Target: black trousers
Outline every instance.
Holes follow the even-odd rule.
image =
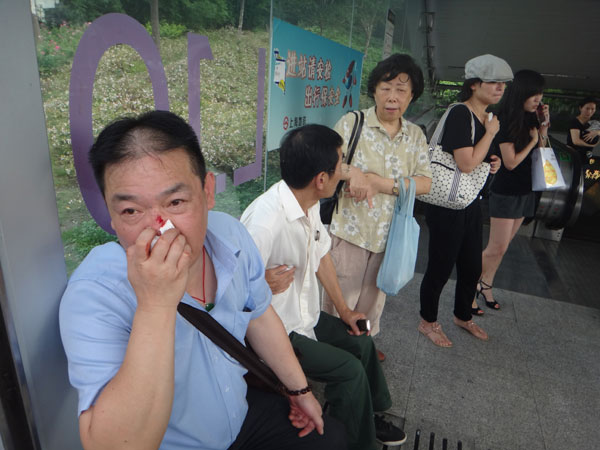
[[[343,450],[347,449],[345,429],[342,424],[328,416],[324,416],[324,435],[319,435],[315,430],[303,438],[298,437],[299,429],[292,426],[288,418],[289,410],[289,403],[287,399],[281,396],[257,390],[249,387],[247,393],[248,411],[241,429],[234,443],[230,446],[229,450]]]
[[[464,210],[455,210],[427,204],[426,221],[429,231],[429,257],[427,267],[420,289],[421,317],[428,322],[436,322],[437,318],[440,295],[456,264],[457,279],[455,293],[454,315],[461,320],[467,321],[471,319],[471,307],[482,268],[482,220],[479,200],[476,200]]]

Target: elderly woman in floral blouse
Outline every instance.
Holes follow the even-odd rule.
[[[429,192],[431,179],[426,139],[420,127],[402,118],[410,103],[418,99],[424,88],[423,73],[409,55],[395,54],[378,63],[369,76],[368,95],[375,100],[375,106],[365,110],[365,121],[351,165],[361,170],[367,179],[368,199],[357,201],[349,196],[343,196],[332,218],[330,229],[332,240],[331,255],[334,261],[343,295],[350,308],[365,314],[371,323],[371,335],[379,333],[379,323],[386,297],[376,286],[376,278],[385,250],[388,232],[400,183],[409,184],[409,177],[415,179],[417,195]],[[335,129],[344,139],[344,153],[355,121],[354,114],[346,114],[336,124]],[[325,294],[323,309],[327,312],[334,314],[336,309]],[[379,359],[383,361],[385,354],[378,352]]]

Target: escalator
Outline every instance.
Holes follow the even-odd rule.
[[[573,239],[595,242],[600,242],[600,157],[587,158],[582,161],[578,159],[581,169],[581,195],[576,199],[575,208],[579,209],[579,213],[574,215],[566,225],[563,236]]]

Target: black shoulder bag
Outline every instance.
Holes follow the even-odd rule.
[[[345,181],[340,181],[337,186],[334,194],[332,197],[321,199],[320,204],[320,213],[322,224],[330,224],[331,222],[334,209],[335,209],[337,213],[337,209],[339,194]],[[361,133],[364,120],[364,113],[361,111],[352,111],[356,118],[348,145],[348,156],[345,162],[348,166],[351,162]]]

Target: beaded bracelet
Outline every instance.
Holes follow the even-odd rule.
[[[286,387],[285,390],[286,394],[290,396],[297,396],[305,394],[312,391],[312,387],[309,383],[307,386],[301,389],[297,390],[290,390]]]

